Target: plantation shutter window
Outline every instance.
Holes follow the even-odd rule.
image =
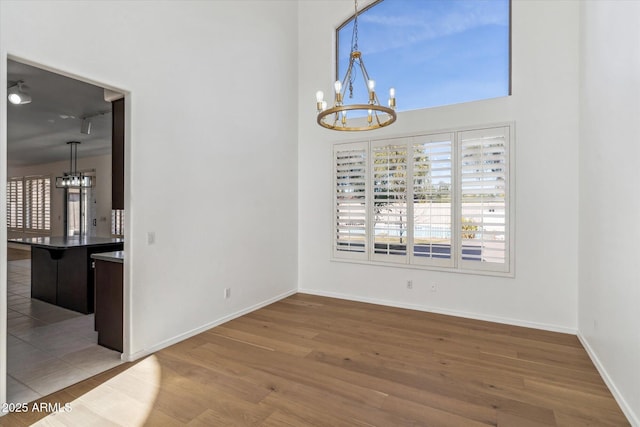
[[[111,214],[111,233],[112,237],[124,237],[124,209],[112,209]]]
[[[51,181],[49,177],[35,176],[29,177],[14,177],[8,179],[7,198],[7,225],[9,229],[16,231],[36,232],[51,231],[51,220],[50,216],[51,206]]]
[[[7,227],[12,230],[22,230],[24,225],[23,222],[23,211],[24,207],[23,200],[23,182],[22,178],[10,178],[7,183]]]
[[[339,145],[334,148],[334,257],[366,259],[368,247],[366,236],[367,222],[367,196],[366,191],[367,169],[367,146],[361,143]]]
[[[442,132],[346,143],[333,144],[333,258],[358,262],[480,274],[513,275],[512,216],[511,208],[513,187],[511,179],[513,172],[510,160],[514,128],[512,123]]]
[[[395,262],[407,263],[408,231],[407,185],[408,171],[408,145],[404,143],[382,141],[373,144],[371,157],[372,163],[372,221],[374,246],[372,259]]]
[[[25,228],[29,231],[46,231],[50,230],[50,195],[51,185],[50,178],[34,177],[25,177]]]
[[[412,168],[413,198],[413,230],[412,263],[431,265],[448,266],[453,266],[452,245],[452,154],[453,134],[440,134],[415,137],[412,145],[413,151]]]
[[[461,249],[459,254],[462,265],[469,265],[469,268],[484,269],[486,264],[494,264],[488,268],[497,269],[496,265],[502,265],[505,271],[508,265],[508,225],[507,221],[508,165],[507,144],[509,136],[508,128],[495,128],[473,131],[460,132],[459,141],[461,165],[460,170],[460,187],[461,191],[460,218]]]

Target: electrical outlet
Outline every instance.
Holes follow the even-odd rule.
[[[231,289],[229,288],[225,288],[224,291],[224,297],[225,299],[229,299],[231,295]]]
[[[407,280],[406,285],[407,289],[413,289],[413,281],[411,280]]]
[[[434,281],[432,284],[431,282],[431,286],[430,288],[431,292],[436,292],[437,290],[437,285]]]

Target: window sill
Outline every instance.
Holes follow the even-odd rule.
[[[449,267],[441,267],[421,265],[411,264],[402,264],[377,261],[373,261],[353,259],[346,259],[333,257],[329,260],[333,262],[366,265],[381,267],[389,267],[403,269],[408,269],[443,272],[450,273],[486,276],[512,278],[515,278],[515,273],[512,267],[510,272],[504,272],[481,270],[474,270]]]

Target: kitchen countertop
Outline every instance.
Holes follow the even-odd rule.
[[[81,238],[76,236],[72,237],[58,236],[49,236],[45,237],[19,238],[7,239],[11,243],[25,244],[31,246],[55,249],[65,249],[77,247],[90,246],[94,247],[104,245],[110,245],[116,243],[122,243],[125,241],[121,238],[86,236]]]
[[[91,255],[92,260],[93,259],[112,262],[123,263],[124,259],[124,251],[112,251],[114,252],[95,253]]]

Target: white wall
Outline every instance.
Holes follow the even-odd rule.
[[[579,334],[631,422],[640,426],[640,271],[638,267],[638,244],[640,240],[640,200],[638,196],[640,143],[640,2],[582,2],[581,25],[581,71],[580,181]]]
[[[96,199],[96,219],[95,236],[110,236],[111,216],[111,155],[84,158],[77,158],[77,171],[95,170],[95,181],[93,192]],[[65,197],[64,190],[55,188],[55,178],[69,170],[69,161],[59,162],[35,165],[8,167],[8,177],[39,175],[49,176],[52,182],[51,197],[51,236],[64,236],[64,211]],[[10,232],[8,237],[23,237]]]
[[[579,2],[535,1],[514,0],[513,8],[513,96],[452,106],[399,113],[396,124],[374,132],[376,137],[515,120],[515,215],[515,279],[331,262],[331,142],[359,137],[322,129],[315,122],[315,92],[319,89],[331,94],[334,54],[332,41],[335,27],[352,13],[352,5],[325,1],[302,2],[299,10],[300,64],[299,101],[300,109],[299,152],[299,286],[302,291],[441,312],[556,330],[575,332],[577,325],[577,264],[578,88]],[[429,292],[431,281],[439,285],[436,293]],[[405,282],[413,279],[413,290],[406,290]],[[398,103],[402,105],[402,93],[397,93]],[[364,47],[368,40],[360,39],[360,46]],[[375,80],[375,69],[368,72]]]
[[[0,6],[0,58],[3,62],[0,83],[6,89],[6,54],[94,80],[100,84],[127,91],[126,228],[125,289],[129,289],[130,304],[124,318],[130,317],[133,332],[125,342],[125,352],[132,356],[140,355],[248,309],[296,290],[297,274],[297,128],[297,3],[288,1],[231,1],[130,2],[112,1],[1,1]],[[147,232],[156,232],[156,244],[147,246]],[[230,300],[223,299],[223,288],[232,287]],[[2,133],[0,151],[6,152],[6,135]],[[0,117],[6,117],[6,103],[0,103]],[[0,292],[6,292],[5,275],[1,276]]]

